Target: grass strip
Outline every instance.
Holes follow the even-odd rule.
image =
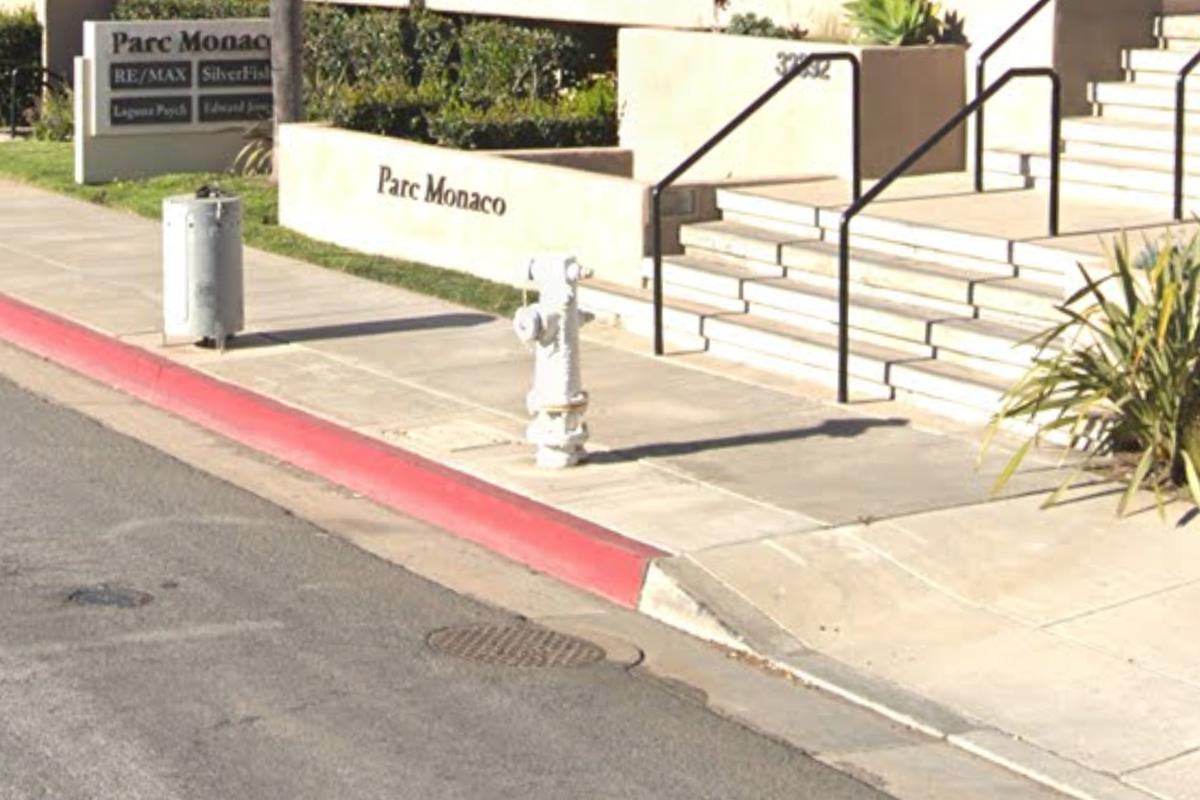
[[[509,316],[523,303],[521,290],[464,273],[419,263],[365,254],[343,247],[314,240],[278,225],[278,195],[275,187],[267,179],[223,174],[170,174],[142,180],[118,181],[93,187],[75,184],[72,144],[55,142],[20,141],[0,143],[0,176],[16,180],[104,206],[127,210],[148,218],[161,219],[163,198],[193,192],[204,183],[214,183],[242,197],[245,243],[262,250],[452,302],[500,316]]]

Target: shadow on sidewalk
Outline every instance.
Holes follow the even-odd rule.
[[[230,349],[249,349],[312,341],[340,339],[396,333],[471,327],[482,325],[495,321],[496,317],[473,313],[448,313],[429,316],[405,318],[282,330],[257,331],[230,342]]]
[[[588,463],[599,464],[639,460],[644,458],[680,456],[715,450],[777,443],[821,437],[834,438],[855,438],[874,428],[907,427],[908,420],[898,418],[878,419],[826,419],[819,425],[803,428],[756,433],[694,441],[651,444],[602,452],[593,452],[588,455]]]

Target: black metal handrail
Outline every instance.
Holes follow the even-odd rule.
[[[975,95],[977,100],[985,85],[985,69],[987,60],[1001,48],[1042,10],[1049,4],[1052,0],[1039,0],[1030,8],[983,52],[977,60],[976,71]],[[976,111],[975,122],[976,135],[975,140],[974,183],[976,192],[983,192],[983,167],[985,134],[984,129],[984,108],[982,103]]]
[[[1054,69],[1048,67],[1012,68],[974,100],[957,113],[843,212],[840,219],[839,244],[838,403],[847,403],[849,398],[849,277],[850,266],[849,227],[853,219],[951,132],[1015,78],[1038,77],[1050,78],[1052,85],[1051,114],[1049,236],[1057,236],[1059,232],[1059,176],[1061,141],[1061,78]]]
[[[1200,50],[1181,69],[1178,74],[1175,87],[1176,97],[1174,129],[1175,139],[1174,180],[1174,219],[1178,221],[1183,219],[1184,164],[1185,154],[1186,82],[1191,73],[1200,63]]]
[[[825,61],[847,61],[852,67],[852,190],[855,201],[861,196],[861,137],[860,114],[861,92],[861,66],[857,55],[845,52],[809,54],[792,66],[785,75],[683,161],[651,189],[653,241],[652,247],[653,263],[654,346],[655,356],[664,354],[662,247],[662,194],[667,189],[692,167],[814,63]]]
[[[38,64],[20,64],[0,62],[0,74],[7,75],[7,81],[9,88],[9,107],[8,119],[11,137],[15,139],[17,135],[18,125],[18,91],[20,74],[28,72],[35,73],[38,77],[37,88],[54,88],[65,86],[66,80],[59,74]]]

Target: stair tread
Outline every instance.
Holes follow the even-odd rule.
[[[653,301],[653,292],[649,289],[636,288],[597,279],[591,278],[579,285],[584,290],[594,290],[648,303]],[[719,307],[688,300],[671,297],[664,292],[664,307],[705,316],[711,316],[730,315],[729,311]]]
[[[1006,391],[1014,384],[1011,380],[975,370],[963,365],[941,360],[930,359],[923,361],[897,365],[896,369],[917,371],[961,382],[972,383],[985,388],[1002,392]]]
[[[1091,83],[1092,92],[1109,92],[1128,93],[1136,95],[1163,96],[1170,101],[1170,106],[1174,107],[1175,91],[1174,86],[1166,86],[1155,84],[1142,84],[1135,81],[1121,80],[1097,81]],[[1189,80],[1185,94],[1190,97],[1200,95],[1200,83],[1194,84]]]
[[[1152,166],[1148,164],[1124,161],[1119,157],[1106,156],[1102,157],[1078,156],[1063,154],[1060,158],[1060,166],[1085,167],[1097,167],[1105,169],[1117,169],[1123,172],[1175,176],[1175,165],[1174,160],[1164,160],[1162,167]],[[1191,162],[1184,161],[1184,174],[1194,174],[1200,168],[1193,157]],[[1030,154],[1031,161],[1046,164],[1050,164],[1050,156],[1042,154]]]
[[[805,237],[794,234],[789,234],[740,222],[723,220],[719,220],[697,223],[690,223],[684,228],[706,231],[711,231],[728,235],[768,242],[775,244],[786,244],[799,241],[806,241]]]
[[[830,333],[824,333],[774,320],[766,319],[749,314],[731,316],[727,315],[721,318],[721,322],[770,334],[784,336],[798,341],[832,350],[837,350],[837,334],[836,329],[831,328]],[[924,357],[867,342],[857,341],[852,338],[850,344],[850,352],[852,356],[887,363],[909,362],[922,359]]]
[[[1028,294],[1035,295],[1041,298],[1057,301],[1062,300],[1062,293],[1059,288],[1025,278],[1015,277],[1008,278],[993,278],[992,280],[979,282],[984,286],[1022,292]]]
[[[1026,327],[993,320],[974,318],[950,318],[938,323],[940,327],[948,327],[980,334],[1017,343],[1024,341],[1040,332],[1045,326],[1036,326]]]
[[[959,267],[854,248],[851,234],[851,267],[856,262],[893,267],[938,277],[960,279],[966,281],[993,280],[1001,276],[994,272]],[[789,250],[805,250],[828,256],[838,257],[840,248],[833,243],[812,241],[789,244]]]
[[[1097,116],[1095,117],[1071,117],[1063,119],[1063,126],[1064,138],[1070,138],[1068,134],[1072,128],[1109,128],[1136,131],[1147,131],[1173,135],[1174,129],[1172,125],[1109,117]],[[1200,126],[1186,126],[1187,131],[1200,133]]]
[[[851,293],[851,307],[859,307],[929,323],[953,319],[968,319],[935,310],[883,298],[868,296],[855,296],[852,284]],[[754,283],[787,290],[832,301],[838,301],[838,291],[831,287],[816,285],[794,277],[780,277],[759,279]]]
[[[724,277],[747,280],[763,278],[778,274],[778,269],[773,271],[758,269],[750,266],[746,266],[727,260],[722,260],[694,254],[669,255],[663,258],[663,264],[701,271]]]

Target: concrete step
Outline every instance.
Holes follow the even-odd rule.
[[[1173,73],[1138,70],[1139,71],[1126,70],[1125,76],[1126,82],[1145,86],[1174,88],[1177,76]],[[1189,55],[1200,48],[1200,42],[1194,42],[1192,50],[1186,51]]]
[[[680,239],[685,248],[707,250],[725,255],[767,263],[778,263],[780,248],[787,243],[816,238],[817,232],[807,237],[794,235],[726,220],[684,225],[680,231]]]
[[[939,354],[952,352],[1013,366],[1023,370],[1029,367],[1038,350],[1029,340],[1044,328],[1045,324],[1029,325],[1017,325],[982,319],[952,319],[938,322],[931,327],[930,343],[937,347]]]
[[[721,341],[708,341],[706,354],[723,360],[826,387],[832,393],[836,389],[838,378],[836,371],[794,361]],[[848,384],[851,402],[887,401],[893,399],[895,393],[890,386],[880,384],[849,376]]]
[[[728,300],[742,300],[742,285],[749,280],[784,276],[784,267],[752,261],[733,262],[699,255],[683,255],[663,258],[663,276],[664,286],[689,288]],[[653,262],[647,258],[643,263],[643,276],[649,280],[652,276]],[[722,303],[711,303],[718,306]]]
[[[579,287],[578,297],[581,308],[596,315],[598,323],[616,326],[650,339],[653,335],[653,307],[650,292],[590,279]],[[664,305],[664,340],[674,350],[689,352],[703,352],[708,342],[700,333],[702,316],[724,313],[720,310],[677,300],[668,300]]]
[[[891,219],[881,215],[867,213],[852,221],[851,232],[858,239],[860,248],[894,252],[896,246],[919,249],[921,258],[949,263],[954,259],[976,265],[989,261],[994,271],[1000,269],[1009,262],[1010,241],[1003,237],[954,229],[940,225]],[[794,236],[799,232],[809,233],[814,227],[820,227],[823,241],[837,242],[841,209],[836,207],[818,207],[810,203],[782,200],[753,194],[744,190],[723,189],[717,191],[717,204],[724,214],[734,214],[740,224],[753,217],[761,229],[774,231],[780,236]],[[1005,181],[1011,187],[1015,182]]]
[[[711,342],[722,342],[830,372],[836,372],[838,359],[837,335],[835,330],[824,333],[801,328],[781,322],[746,316],[714,317],[704,320],[703,333]],[[848,366],[851,375],[862,380],[882,386],[887,385],[889,372],[895,364],[922,359],[907,352],[852,340]]]
[[[1030,364],[1018,365],[1000,361],[996,361],[947,349],[936,350],[935,356],[937,361],[941,363],[957,365],[973,372],[980,373],[1003,383],[1010,387],[1023,378],[1029,370]]]
[[[594,313],[604,321],[614,322],[628,318],[651,318],[653,314],[652,295],[649,290],[635,289],[601,281],[590,280],[579,286],[579,301],[581,308]],[[664,305],[664,328],[683,334],[698,336],[702,334],[702,320],[707,317],[729,313],[719,308],[673,298],[666,298]]]
[[[1052,239],[1041,242],[1018,241],[1013,244],[1013,261],[1017,268],[1017,276],[1043,285],[1048,288],[1061,291],[1064,284],[1064,280],[1076,272],[1078,264],[1092,265],[1104,263],[1104,256],[1089,251],[1084,253],[1063,248],[1054,244]]]
[[[1129,205],[1160,209],[1165,220],[1171,215],[1173,208],[1173,195],[1166,193],[1144,191],[1140,190],[1070,181],[1063,181],[1060,187],[1064,201],[1076,199],[1085,201],[1110,203],[1116,205]],[[1185,219],[1195,214],[1200,214],[1200,198],[1184,196],[1184,209]],[[1049,182],[1048,178],[1035,178],[1033,187],[1044,191],[1048,190]]]
[[[930,360],[912,363],[899,363],[893,366],[888,381],[895,388],[911,394],[947,400],[986,412],[993,412],[999,408],[1003,395],[1012,384],[1008,378],[980,372],[963,365],[943,361]]]
[[[897,242],[923,248],[1006,264],[1010,254],[1010,240],[1003,237],[953,229],[936,224],[911,222],[864,214],[851,223],[851,233],[882,240]],[[829,232],[836,233],[840,222],[840,211],[822,208],[818,213],[818,223]]]
[[[1168,124],[1146,124],[1135,121],[1101,117],[1076,117],[1063,120],[1063,136],[1068,148],[1077,143],[1090,143],[1174,153],[1174,133],[1173,122]],[[1185,147],[1188,153],[1200,155],[1200,126],[1186,129]]]
[[[1192,54],[1200,47],[1200,42],[1194,42],[1190,48],[1170,50],[1166,49],[1139,48],[1126,50],[1123,54],[1123,64],[1129,71],[1168,74],[1172,76],[1172,86],[1174,82],[1174,78],[1190,59]]]
[[[1174,176],[1169,167],[1159,169],[1087,159],[1063,155],[1060,164],[1060,178],[1064,184],[1071,182],[1092,185],[1113,187],[1169,197],[1174,193]],[[992,151],[985,155],[985,171],[1009,174],[1022,174],[1044,179],[1050,176],[1050,160],[1048,156]],[[1184,194],[1189,197],[1200,198],[1200,173],[1189,173],[1185,175]]]
[[[1165,38],[1160,36],[1158,43],[1162,49],[1176,51],[1183,51],[1193,53],[1200,49],[1200,39],[1181,37],[1173,37]]]
[[[979,281],[995,280],[999,277],[996,272],[974,271],[916,260],[854,250],[852,237],[850,270],[852,282],[923,298],[929,298],[970,306],[972,284]],[[838,275],[838,247],[828,242],[788,245],[783,249],[782,260],[789,276],[799,273],[807,273],[834,278]]]
[[[1158,17],[1157,30],[1158,35],[1164,38],[1200,39],[1200,15],[1184,14],[1169,14]]]
[[[872,252],[992,273],[998,275],[1006,275],[1012,272],[1010,265],[992,260],[950,251],[933,249],[899,241],[893,241],[864,234],[857,223],[852,228],[853,237],[852,246],[857,250],[867,250]],[[797,241],[815,241],[820,240],[836,245],[839,231],[726,210],[722,210],[723,216],[729,221],[794,236]]]
[[[1089,91],[1090,100],[1107,110],[1110,106],[1127,106],[1174,111],[1176,98],[1174,90],[1166,87],[1125,82],[1102,82],[1091,84]],[[1186,108],[1193,110],[1200,108],[1200,83],[1189,83],[1189,89],[1185,92]]]
[[[1113,120],[1121,120],[1145,125],[1160,126],[1172,126],[1174,122],[1174,112],[1173,107],[1157,107],[1133,105],[1124,103],[1107,103],[1097,106],[1099,116]],[[1185,115],[1185,126],[1194,127],[1200,126],[1200,103],[1188,103],[1188,110]]]
[[[783,321],[796,317],[810,318],[821,323],[835,324],[839,316],[838,292],[835,287],[793,278],[780,278],[747,283],[744,287],[744,297],[749,303],[751,313]],[[870,297],[856,296],[852,284],[849,320],[852,328],[883,335],[895,341],[888,343],[897,348],[930,355],[928,344],[930,326],[937,320],[946,319],[943,314],[899,302]],[[786,315],[772,314],[772,310],[786,312]],[[912,343],[920,346],[914,349],[904,343]]]
[[[1057,306],[1065,299],[1062,290],[1046,287],[1041,284],[1020,278],[1009,278],[975,283],[972,288],[972,303],[982,311],[1000,311],[1011,319],[1021,320],[1024,325],[1060,321],[1063,317]]]
[[[974,411],[984,414],[994,412],[1000,394],[1020,375],[1014,354],[998,350],[1000,342],[1025,331],[974,320],[950,320],[933,324],[934,336],[943,343],[944,362],[933,361],[927,353],[919,354],[853,338],[849,362],[851,395],[856,399],[889,399],[901,390],[910,400],[931,407]],[[706,352],[712,356],[834,387],[837,376],[837,331],[832,324],[823,330],[797,326],[748,314],[726,314],[717,309],[670,299],[664,311],[665,335],[672,347]],[[611,322],[649,337],[652,312],[649,292],[589,280],[579,288],[583,307],[612,317]],[[950,350],[949,344],[967,348],[982,343],[984,352],[974,355]],[[987,359],[988,346],[1010,361]]]
[[[716,205],[724,214],[729,212],[751,216],[761,220],[777,221],[792,226],[817,227],[817,207],[813,205],[763,196],[748,191],[735,189],[718,189],[716,193]],[[845,202],[851,201],[848,195]]]
[[[721,217],[726,221],[757,228],[769,230],[793,237],[798,240],[812,240],[821,238],[823,230],[817,226],[775,219],[724,209]]]
[[[1155,170],[1173,171],[1174,155],[1173,151],[1135,148],[1121,145],[1098,144],[1092,142],[1067,140],[1064,147],[1064,155],[1074,158],[1096,162],[1101,162],[1124,166],[1145,168]],[[1200,174],[1200,149],[1189,152],[1185,151],[1185,172]]]
[[[838,320],[838,291],[835,281],[801,280],[779,277],[781,270],[773,275],[762,273],[755,268],[695,257],[673,257],[664,262],[664,293],[670,299],[694,302],[736,313],[748,311],[763,318],[823,331]],[[854,286],[852,292],[851,324],[857,339],[919,355],[931,356],[932,349],[927,342],[929,323],[952,315],[973,316],[973,308],[965,304],[955,306],[949,315],[945,310],[924,309],[909,302],[905,294],[894,298],[882,298],[866,294]]]

